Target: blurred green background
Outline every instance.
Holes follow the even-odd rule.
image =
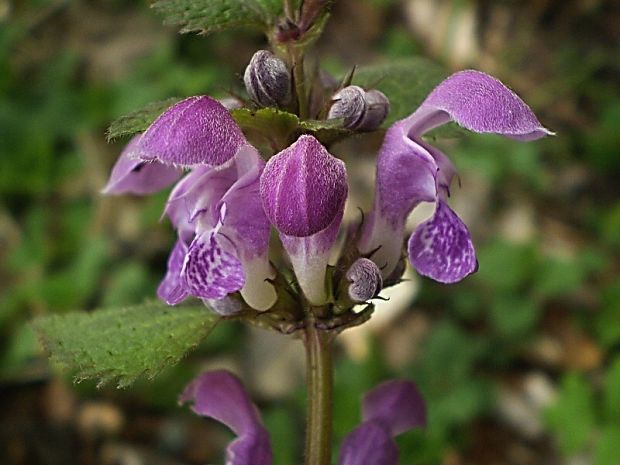
[[[472,67],[494,74],[518,92],[557,136],[526,145],[492,136],[468,135],[438,142],[459,168],[463,186],[454,195],[454,204],[472,230],[479,254],[480,272],[458,285],[446,286],[419,279],[392,298],[392,307],[363,330],[351,331],[340,346],[336,377],[335,432],[338,440],[357,424],[361,394],[389,376],[415,379],[428,401],[430,428],[399,437],[402,464],[620,465],[620,129],[620,13],[617,2],[596,0],[477,1],[459,0],[339,0],[318,50],[326,67],[335,72],[389,58],[425,55],[451,70]],[[219,464],[230,432],[175,405],[181,387],[203,367],[229,367],[240,373],[259,402],[274,441],[276,465],[299,464],[303,427],[303,365],[298,343],[233,324],[221,325],[197,352],[152,383],[143,382],[123,391],[73,383],[50,369],[27,322],[37,315],[134,303],[154,295],[174,236],[167,222],[158,222],[166,193],[146,198],[103,198],[99,193],[123,143],[106,144],[104,134],[109,121],[157,99],[206,93],[222,96],[241,88],[241,74],[253,51],[266,45],[260,34],[238,31],[203,37],[177,34],[150,11],[147,2],[124,1],[0,0],[0,409],[0,464]],[[366,143],[358,165],[372,175],[372,154]]]

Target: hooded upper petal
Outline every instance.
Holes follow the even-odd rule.
[[[469,130],[480,133],[494,133],[521,140],[533,140],[553,133],[543,127],[529,107],[523,100],[496,78],[475,70],[468,70],[455,73],[439,84],[429,95],[414,114],[407,119],[411,134],[420,135],[429,130],[451,120]]]
[[[225,107],[215,99],[207,96],[195,96],[186,99],[172,106],[158,117],[144,133],[133,151],[132,156],[145,160],[157,160],[161,163],[188,166],[203,164],[214,166],[220,165],[232,158],[240,147],[246,143],[244,135]]]
[[[296,142],[269,160],[261,177],[260,192],[264,209],[271,223],[277,228],[279,232],[288,236],[307,237],[327,228],[343,211],[348,190],[346,172],[344,163],[331,155],[313,136],[302,135]]]
[[[382,383],[366,394],[363,401],[362,418],[366,421],[376,421],[386,426],[393,437],[414,428],[426,426],[426,406],[423,398],[415,384],[407,380],[397,379]]]
[[[391,380],[376,387],[365,396],[363,402],[363,423],[345,437],[341,448],[340,459],[340,465],[396,465],[398,461],[398,450],[393,438],[413,428],[426,426],[426,409],[424,401],[414,383],[406,380]]]
[[[363,423],[346,436],[341,446],[340,455],[340,465],[398,465],[398,448],[388,430],[379,423],[370,421]]]
[[[129,193],[141,195],[157,192],[171,184],[181,176],[181,170],[175,167],[169,166],[156,162],[147,162],[131,157],[141,136],[137,135],[132,138],[121,154],[113,168],[109,179],[106,185],[102,191],[103,194],[122,194]]]
[[[435,213],[431,219],[419,225],[409,239],[408,248],[409,259],[417,271],[421,274],[443,283],[455,283],[477,270],[478,264],[470,234],[468,228],[443,200],[439,200],[437,204]]]
[[[239,437],[227,447],[227,464],[234,465],[272,465],[272,452],[268,434],[261,422],[258,412],[238,378],[227,371],[220,370],[204,373],[196,378],[187,386],[179,399],[180,403],[193,402],[192,410],[199,415],[213,418],[227,426]]]

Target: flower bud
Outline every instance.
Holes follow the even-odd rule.
[[[328,119],[344,118],[343,126],[350,129],[359,130],[373,130],[379,127],[386,117],[390,109],[389,101],[383,93],[374,89],[367,91],[358,86],[348,86],[336,93],[332,98],[333,103],[328,114]]]
[[[389,113],[390,105],[388,98],[380,91],[373,89],[366,92],[365,97],[366,98],[367,110],[363,116],[356,129],[367,130],[373,130],[378,128],[383,122]]]
[[[271,52],[264,50],[259,50],[253,56],[249,64],[245,69],[244,78],[245,87],[251,99],[259,105],[265,107],[276,107],[285,105],[289,102],[291,93],[291,77],[286,65],[283,61],[276,57]]]
[[[355,302],[365,302],[377,296],[381,290],[383,283],[380,270],[374,262],[366,258],[359,258],[351,266],[346,273],[345,278],[350,283],[348,287],[348,296]]]
[[[365,96],[365,92],[360,86],[347,86],[333,95],[332,100],[333,103],[328,113],[328,119],[344,119],[343,127],[351,129],[356,129],[364,117],[367,111],[367,102]]]

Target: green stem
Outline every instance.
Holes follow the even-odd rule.
[[[305,119],[309,117],[308,98],[306,88],[303,51],[294,45],[289,48],[291,56],[292,66],[296,94],[298,102],[298,114],[300,118]]]
[[[313,318],[308,319],[305,334],[305,343],[307,363],[307,421],[305,455],[305,465],[329,465],[331,461],[332,423],[332,412],[333,408],[332,399],[333,372],[332,357],[332,338],[329,333],[317,329]]]

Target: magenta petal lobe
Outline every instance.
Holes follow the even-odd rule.
[[[207,299],[221,299],[230,293],[238,291],[245,282],[245,275],[240,261],[234,256],[223,249],[219,243],[216,231],[210,231],[197,236],[189,247],[181,273],[191,294],[197,297]]]
[[[284,235],[297,237],[307,237],[327,228],[343,210],[348,191],[346,171],[343,162],[334,157],[312,136],[302,135],[296,142],[270,159],[263,172],[260,182],[260,194],[265,212],[271,223]]]
[[[469,231],[466,226],[455,213],[448,206],[445,202],[440,200],[437,204],[436,211],[431,219],[419,225],[409,239],[408,252],[410,260],[416,270],[421,274],[443,283],[455,283],[477,270],[477,262],[473,245]]]
[[[174,105],[163,113],[146,131],[141,137],[133,155],[143,160],[156,160],[166,164],[189,166],[204,164],[214,166],[221,165],[233,157],[241,145],[245,144],[245,138],[241,130],[223,105],[213,98],[206,96],[195,96],[184,100]]]
[[[184,281],[181,277],[181,272],[185,256],[187,252],[187,247],[182,240],[178,240],[171,252],[168,261],[168,267],[167,272],[164,278],[161,282],[157,290],[158,297],[163,300],[169,305],[176,305],[189,296],[189,294]]]
[[[363,423],[345,437],[342,444],[340,452],[340,465],[398,465],[398,455],[399,455],[397,446],[389,432],[379,422],[369,421]]]
[[[181,171],[177,168],[156,162],[147,162],[134,158],[131,156],[141,136],[139,135],[132,138],[123,151],[113,168],[109,180],[101,193],[116,195],[129,193],[133,194],[142,195],[153,193],[158,191],[166,187],[171,184],[181,176]]]
[[[452,120],[467,129],[481,133],[494,133],[522,140],[534,140],[553,133],[543,127],[529,107],[522,99],[500,81],[493,77],[476,70],[467,70],[453,74],[436,87],[409,120],[415,124],[411,129],[412,133],[420,135],[430,129]]]
[[[370,420],[379,422],[388,428],[392,436],[398,435],[417,427],[426,427],[426,405],[422,396],[413,382],[406,380],[397,379],[384,382],[366,394],[363,401],[363,419],[366,421]]]
[[[199,415],[212,418],[222,423],[231,429],[239,437],[227,447],[227,465],[272,465],[272,452],[268,433],[262,424],[257,410],[239,379],[227,371],[220,370],[204,373],[191,382],[185,389],[179,399],[179,403],[193,402],[192,410]]]

